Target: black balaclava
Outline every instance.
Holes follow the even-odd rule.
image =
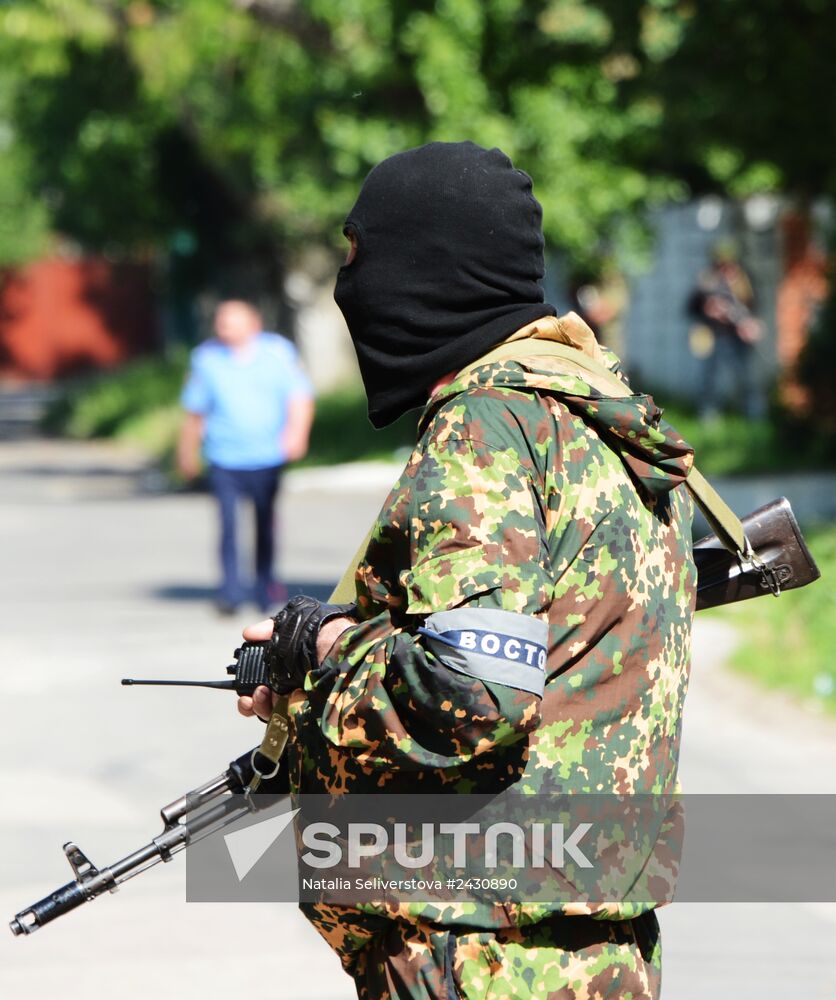
[[[429,389],[438,379],[471,363],[526,324],[556,311],[543,300],[544,248],[541,207],[532,194],[532,181],[498,149],[487,150],[471,142],[433,143],[391,156],[369,172],[344,228],[357,239],[357,257],[340,270],[334,295],[351,333],[367,395],[371,423],[380,428],[426,400]]]

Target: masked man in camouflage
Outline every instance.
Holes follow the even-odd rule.
[[[572,793],[669,794],[675,786],[695,590],[690,538],[691,506],[683,486],[693,456],[647,395],[612,395],[543,346],[559,342],[617,372],[617,363],[575,315],[558,318],[541,291],[544,269],[541,212],[529,179],[502,153],[468,143],[435,143],[390,157],[371,171],[345,224],[352,248],[334,293],[356,348],[373,424],[381,426],[422,405],[416,449],[382,508],[356,575],[356,606],[350,615],[301,597],[275,619],[246,630],[252,640],[276,636],[287,656],[287,691],[293,690],[289,766],[293,790],[336,794],[499,791],[510,786],[530,795],[549,787]],[[660,979],[660,931],[651,904],[539,903],[455,905],[389,902],[354,906],[310,905],[303,909],[355,979],[360,998],[657,997]],[[487,656],[466,639],[473,635],[502,635],[500,654]],[[270,714],[265,687],[239,706],[245,714]],[[502,357],[482,359],[503,343]]]

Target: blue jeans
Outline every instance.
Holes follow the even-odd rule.
[[[255,515],[255,600],[263,608],[269,608],[275,545],[274,504],[280,481],[280,466],[257,469],[230,469],[212,465],[209,472],[210,487],[218,502],[220,517],[220,556],[222,579],[219,596],[224,603],[236,606],[248,597],[240,579],[236,529],[236,513],[238,498],[243,497],[252,501]]]
[[[759,419],[765,416],[767,407],[764,389],[757,368],[755,349],[730,333],[716,333],[712,352],[704,361],[699,411],[703,417],[712,416],[727,408],[731,402],[732,408],[738,410],[751,419]]]

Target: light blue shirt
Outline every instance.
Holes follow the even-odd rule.
[[[290,341],[278,334],[262,332],[244,349],[234,350],[213,338],[192,351],[190,372],[181,396],[181,403],[185,410],[204,417],[204,450],[207,460],[214,465],[232,469],[258,469],[284,464],[286,457],[281,442],[290,400],[300,397],[311,398],[313,393],[309,379],[302,369],[297,351]]]

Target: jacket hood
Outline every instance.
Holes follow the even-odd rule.
[[[693,449],[663,417],[661,409],[649,395],[633,394],[621,397],[607,396],[578,375],[561,370],[561,360],[545,357],[525,358],[525,346],[520,344],[520,359],[491,363],[470,370],[436,392],[430,400],[419,425],[422,432],[443,402],[461,393],[492,387],[502,387],[553,395],[588,424],[613,450],[617,451],[633,479],[652,496],[658,496],[668,492],[686,479],[693,465]],[[614,355],[608,353],[608,366],[616,374],[618,362]]]

